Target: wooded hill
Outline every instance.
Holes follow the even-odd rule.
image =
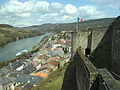
[[[13,26],[5,24],[0,24],[0,46],[2,46],[10,42],[21,39],[25,38],[30,37],[36,36],[44,34],[43,32],[30,30],[29,31],[22,28],[13,27]]]
[[[29,30],[29,29],[32,30],[30,29],[34,30],[37,30],[49,32],[51,31],[52,32],[58,32],[64,30],[76,30],[76,22],[72,23],[58,23],[54,24],[50,23],[40,25],[36,25],[28,27],[24,27]],[[99,19],[91,20],[87,20],[79,23],[79,26],[80,30],[85,30],[91,28],[95,28],[93,27],[97,28],[104,27],[109,27],[109,25],[113,22],[114,18],[105,18],[103,19]]]
[[[40,25],[36,25],[28,27],[19,28],[11,26],[11,25],[4,24],[0,24],[0,46],[6,45],[5,44],[16,40],[25,38],[30,37],[31,37],[43,34],[44,33],[51,32],[55,32],[70,30],[76,30],[76,22],[72,23],[58,23],[54,24],[50,23]],[[86,30],[96,28],[104,28],[109,27],[109,25],[113,22],[114,18],[105,18],[103,19],[90,20],[84,21],[79,23],[79,29],[82,30]]]

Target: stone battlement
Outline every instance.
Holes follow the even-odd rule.
[[[78,89],[79,90],[120,90],[120,81],[114,79],[114,78],[109,72],[107,69],[97,69],[90,61],[81,51],[80,49],[77,49],[76,53],[74,57],[74,60],[76,64],[76,78]]]

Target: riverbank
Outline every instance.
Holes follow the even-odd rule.
[[[12,27],[5,25],[7,26],[3,25],[0,24],[0,47],[3,47],[7,44],[11,42],[15,42],[14,41],[26,38],[30,37],[39,36],[45,34],[45,33],[40,31],[28,30],[21,28],[14,27],[10,26]]]
[[[12,39],[11,37],[11,39],[7,39],[0,34],[0,39],[3,39],[1,40],[0,41],[0,48],[3,47],[8,44],[15,41],[27,38],[34,37],[46,34],[44,33],[39,32],[39,33],[34,34],[33,32],[33,34],[29,36],[28,34],[28,36],[24,36],[21,38],[17,37],[16,39]]]
[[[50,37],[49,33],[48,35],[47,33],[48,36],[44,36],[40,42],[39,42],[37,46],[36,46],[31,50],[27,53],[25,54],[20,55],[22,56],[15,57],[6,61],[2,62],[4,61],[0,62],[0,68],[7,66],[10,62],[14,62],[14,61],[24,58],[22,57],[27,58],[28,56],[32,56],[31,55],[39,50],[43,44],[47,42],[47,41]],[[42,36],[43,36],[43,35],[42,34]],[[14,47],[15,47],[15,46],[14,45]]]
[[[28,90],[32,89],[32,88],[37,86],[39,82],[44,79],[44,80],[48,78],[49,75],[51,75],[51,73],[57,70],[59,71],[60,69],[60,72],[63,66],[63,69],[65,65],[69,62],[71,55],[71,43],[70,36],[71,34],[63,32],[55,34],[51,34],[46,37],[44,37],[38,45],[39,46],[33,47],[35,48],[31,51],[25,54],[20,56],[21,57],[17,57],[16,61],[10,61],[9,65],[1,69],[1,73],[2,73],[4,77],[0,76],[4,79],[8,79],[12,82],[7,82],[11,85],[9,86],[13,86],[13,89],[18,90],[16,89],[23,90]],[[61,80],[63,80],[63,75],[63,73],[61,72],[59,73],[55,72],[56,73],[55,77],[57,75],[59,74],[61,77],[59,77],[54,83],[58,81],[61,81],[57,84],[61,84],[60,87],[62,85]],[[52,75],[53,77],[55,76],[54,75]],[[7,77],[4,76],[6,75]],[[26,89],[27,88],[29,89]]]

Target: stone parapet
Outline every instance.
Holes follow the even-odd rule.
[[[114,78],[107,69],[97,69],[90,61],[81,51],[80,49],[77,49],[76,53],[74,57],[74,60],[76,64],[76,80],[78,88],[78,90],[120,90],[120,81],[119,81],[115,79]]]

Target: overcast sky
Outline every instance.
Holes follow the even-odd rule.
[[[38,25],[46,23],[66,23],[75,22],[77,17],[82,17],[84,21],[85,20],[93,19],[104,18],[116,17],[120,15],[120,0],[0,0],[0,23],[3,24],[9,24],[15,26],[21,27],[34,25]]]

